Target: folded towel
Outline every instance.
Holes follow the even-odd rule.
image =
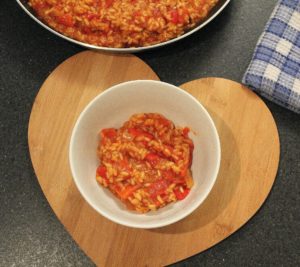
[[[251,62],[243,78],[243,83],[258,93],[274,102],[295,112],[300,113],[300,0],[280,0],[272,14],[272,15],[266,26],[264,31],[258,42]]]

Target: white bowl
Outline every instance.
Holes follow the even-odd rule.
[[[75,182],[84,199],[98,212],[105,217],[115,222],[126,226],[140,228],[155,228],[169,225],[182,219],[191,213],[205,200],[215,183],[220,164],[220,144],[217,131],[211,118],[203,106],[192,96],[178,87],[159,81],[140,80],[122,83],[114,86],[99,95],[89,103],[80,115],[73,130],[70,142],[69,157],[72,174]],[[111,193],[96,182],[95,175],[96,169],[99,163],[96,153],[98,142],[98,134],[101,129],[112,127],[119,128],[134,113],[160,113],[179,126],[188,126],[194,131],[190,134],[195,146],[193,155],[192,172],[194,180],[194,185],[189,194],[184,200],[170,204],[163,208],[145,214],[141,214],[127,210],[123,203]]]

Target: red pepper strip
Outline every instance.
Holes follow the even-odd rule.
[[[190,131],[191,130],[187,127],[186,126],[183,130],[183,135],[186,139],[187,138]]]
[[[148,147],[148,143],[145,141],[141,141],[141,143],[143,146],[147,148]]]
[[[171,124],[172,123],[168,120],[164,118],[160,118],[159,121],[159,123],[163,125],[164,126],[170,126]],[[176,10],[173,11],[178,12]],[[171,13],[172,15],[172,10]]]
[[[139,132],[137,129],[133,128],[129,128],[128,131],[129,134],[134,137],[138,136]]]
[[[184,189],[184,192],[181,192],[177,187],[174,191],[174,193],[176,197],[178,200],[182,200],[189,194],[190,190],[191,189]]]
[[[151,198],[156,198],[157,196],[162,194],[165,193],[165,192],[168,187],[169,183],[164,179],[160,179],[152,184],[148,187],[148,193],[150,194]]]
[[[129,128],[128,130],[129,134],[133,136],[134,138],[138,136],[144,136],[152,140],[154,138],[153,135],[146,132],[142,130],[134,128]]]
[[[171,171],[163,171],[162,174],[163,179],[165,179],[171,183],[178,184],[184,184],[182,185],[186,184],[186,182],[184,178],[179,177],[176,175]]]
[[[187,173],[188,167],[189,166],[184,166],[182,170],[180,171],[180,175],[181,177],[185,177]]]
[[[101,136],[105,138],[113,139],[117,136],[117,132],[116,129],[110,128],[106,128],[108,129],[103,129],[101,132]]]
[[[177,184],[185,185],[186,184],[186,180],[182,178],[176,178],[172,180],[172,183]]]
[[[107,177],[107,170],[105,166],[99,166],[96,171],[96,176],[101,176],[104,181],[105,179],[106,184],[107,183],[108,185],[109,181]]]

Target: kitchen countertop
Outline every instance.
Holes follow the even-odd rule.
[[[0,222],[0,266],[94,266],[90,259],[81,251],[55,216],[44,196],[36,179],[30,160],[27,141],[27,128],[32,105],[40,86],[53,69],[64,60],[83,49],[59,38],[45,30],[27,16],[14,0],[2,0],[0,11],[0,94],[1,99],[0,110]],[[175,266],[231,266],[295,266],[300,264],[299,248],[300,242],[300,116],[265,100],[273,115],[278,127],[281,144],[281,156],[279,169],[274,186],[266,202],[256,215],[240,230],[213,248],[174,265]],[[141,58],[147,62],[158,74],[162,80],[177,85],[201,77],[215,76],[240,81],[250,61],[255,45],[262,30],[275,5],[276,0],[233,0],[229,6],[219,17],[205,28],[185,40],[158,50],[137,54]]]

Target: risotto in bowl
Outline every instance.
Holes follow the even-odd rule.
[[[111,87],[92,100],[81,113],[75,125],[71,136],[69,153],[70,167],[75,182],[84,199],[99,213],[114,222],[127,226],[139,228],[155,228],[165,226],[183,219],[197,208],[206,198],[214,185],[220,165],[220,144],[218,135],[213,122],[205,108],[192,96],[180,88],[163,82],[138,80],[124,83]]]

